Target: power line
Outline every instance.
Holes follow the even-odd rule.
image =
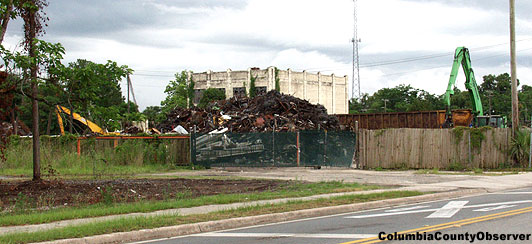
[[[449,65],[439,65],[441,66],[437,66],[426,68],[414,70],[404,72],[400,72],[396,73],[382,75],[385,76],[391,76],[404,74],[413,73],[415,72],[427,70],[439,68],[449,67]],[[505,53],[503,54],[499,54],[485,57],[472,59],[475,62],[483,60],[490,59],[496,57],[505,56],[510,54]],[[528,48],[519,50],[517,51],[519,52],[531,50],[532,50],[532,48]]]
[[[449,56],[453,56],[455,52],[447,52],[445,53],[441,53],[425,55],[398,59],[387,60],[369,63],[361,64],[360,67],[373,67],[389,65],[403,63],[423,60],[444,57]],[[341,65],[343,66],[327,67],[315,68],[307,69],[305,70],[312,71],[316,70],[325,71],[329,71],[340,68],[346,68],[352,65]],[[508,44],[510,42],[502,43],[484,46],[469,48],[471,50],[477,50],[477,51],[489,49],[491,48]],[[516,41],[519,42],[532,40],[532,38],[523,39]]]

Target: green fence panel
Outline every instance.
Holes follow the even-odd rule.
[[[229,132],[217,134],[193,134],[191,138],[192,140],[192,156],[194,163],[208,167],[284,167],[307,166],[323,166],[350,167],[353,156],[355,144],[355,134],[351,132],[300,131],[299,134],[300,161],[298,165],[298,133],[294,132],[272,132],[250,133],[233,133]]]

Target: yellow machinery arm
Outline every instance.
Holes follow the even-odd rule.
[[[107,132],[96,124],[74,112],[73,114],[72,112],[73,119],[74,119],[88,126],[90,130],[94,133],[97,133],[102,135],[115,134],[113,133],[109,133]],[[56,105],[56,113],[58,121],[60,127],[61,135],[65,134],[62,117],[60,116],[60,112],[70,115],[72,113],[69,109],[59,105]]]

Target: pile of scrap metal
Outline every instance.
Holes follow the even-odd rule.
[[[328,115],[326,109],[321,105],[314,105],[305,100],[300,99],[289,95],[282,94],[276,91],[271,91],[264,95],[252,98],[244,97],[236,97],[226,100],[212,102],[204,109],[195,107],[190,109],[177,108],[169,113],[166,120],[157,127],[163,133],[169,132],[178,126],[188,129],[195,127],[197,132],[208,132],[219,129],[227,128],[229,132],[252,132],[275,131],[318,130],[318,129],[331,130],[339,130],[340,126],[336,116]]]
[[[7,79],[8,73],[0,71],[0,130],[0,135],[7,136],[15,134],[20,135],[30,135],[30,129],[21,121],[15,116],[16,112],[18,109],[14,104],[13,100],[14,98],[14,90],[17,88],[12,84],[8,84]]]

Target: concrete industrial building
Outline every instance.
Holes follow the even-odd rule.
[[[278,70],[274,67],[270,67],[266,69],[250,68],[246,71],[233,71],[229,69],[223,72],[214,72],[210,71],[199,73],[188,72],[189,79],[195,82],[195,103],[197,104],[202,95],[202,91],[208,88],[215,88],[222,89],[225,93],[227,98],[235,96],[245,96],[246,93],[249,94],[249,90],[251,77],[256,77],[255,83],[257,94],[262,94],[275,89],[275,79],[279,78],[280,90],[281,93],[288,94],[308,101],[314,104],[321,104],[326,108],[329,114],[348,114],[348,80],[347,76],[339,77],[333,74],[329,75],[323,75],[320,73],[296,72],[289,70]]]

